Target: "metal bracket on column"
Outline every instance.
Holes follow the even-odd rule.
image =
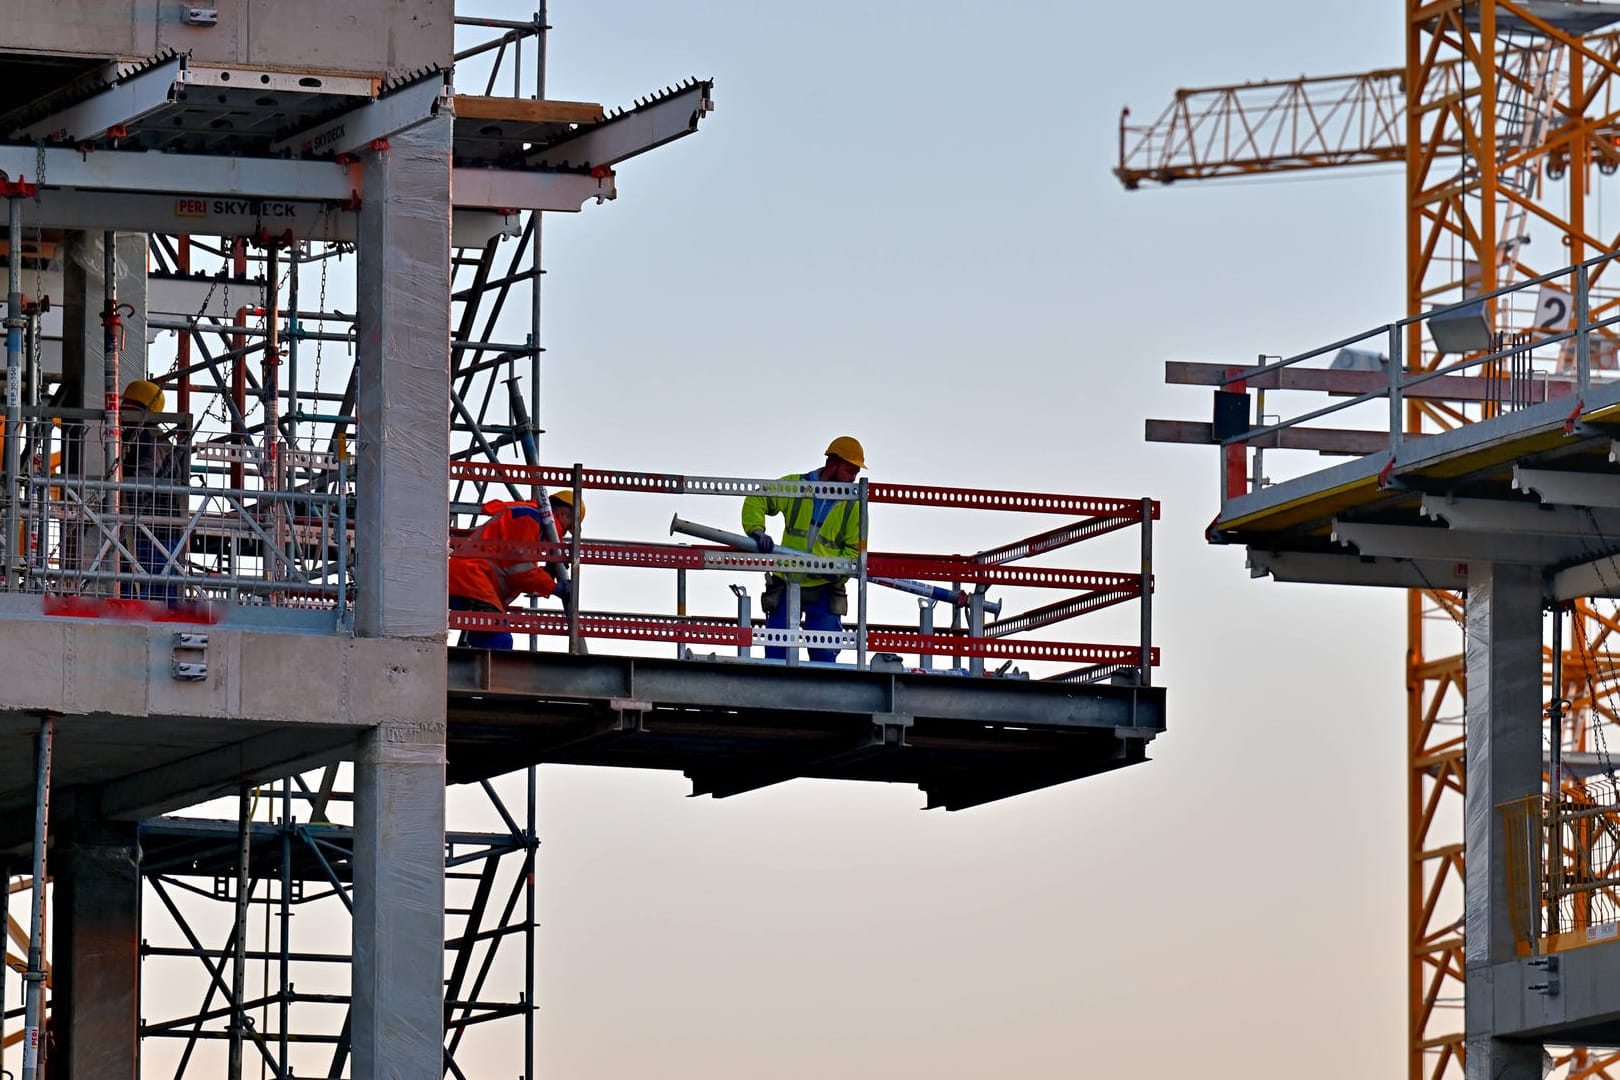
[[[206,651],[208,644],[208,634],[180,631],[173,634],[171,653],[171,678],[180,681],[204,681],[208,674]]]

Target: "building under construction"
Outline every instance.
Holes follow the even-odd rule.
[[[459,1060],[476,1044],[534,1076],[536,766],[551,762],[683,771],[696,794],[726,797],[802,776],[918,785],[931,808],[960,809],[1141,762],[1164,723],[1164,691],[1153,684],[1152,499],[682,474],[679,462],[546,463],[539,439],[542,215],[609,212],[638,156],[698,132],[714,103],[714,83],[698,76],[620,108],[546,98],[546,19],[457,18],[452,0],[239,0],[214,6],[14,0],[0,29],[0,167],[7,299],[0,549],[0,812],[9,947],[0,974],[0,1068],[24,1077],[134,1077],[160,1059],[165,1075],[465,1076]],[[580,508],[598,491],[662,503],[680,536],[609,540],[549,529],[524,554],[572,586],[565,599],[502,612],[447,610],[447,553],[490,554],[467,535],[498,504],[547,502],[558,491]],[[758,546],[724,532],[745,496],[850,502],[881,515],[999,515],[1006,541],[970,555],[869,551],[844,559]],[[848,579],[852,603],[843,630],[798,629],[796,573]],[[1114,533],[1134,536],[1113,569],[1063,567],[1053,558]],[[749,589],[762,571],[786,575],[786,628],[764,626]],[[659,581],[632,610],[591,606],[617,574]],[[350,921],[346,939],[296,939],[292,914],[312,909]],[[516,634],[511,651],[447,647],[459,630]],[[470,828],[447,819],[447,784],[483,805]],[[1118,644],[1065,631],[1098,614]],[[724,595],[723,609],[698,611],[691,597]]]

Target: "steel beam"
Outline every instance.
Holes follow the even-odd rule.
[[[301,155],[325,157],[357,152],[371,146],[375,141],[389,139],[434,117],[446,102],[448,90],[444,76],[428,78],[359,106],[335,118],[309,126],[287,137],[271,143],[269,149],[276,154],[291,152]]]
[[[1620,597],[1620,557],[1610,556],[1563,569],[1552,575],[1550,586],[1551,599],[1559,601],[1598,597]]]
[[[103,137],[111,131],[131,124],[174,101],[184,86],[187,62],[185,56],[175,56],[108,87],[99,93],[38,121],[16,133],[18,141],[35,142],[56,140],[77,143],[87,142]]]
[[[1381,525],[1347,522],[1334,519],[1332,537],[1334,541],[1354,546],[1362,555],[1464,562],[1546,565],[1568,562],[1592,555],[1591,546],[1575,539],[1537,536],[1503,536],[1479,532],[1461,532],[1435,527]]]
[[[1280,449],[1313,451],[1327,455],[1361,456],[1387,448],[1390,439],[1386,432],[1367,430],[1322,428],[1299,426],[1282,428],[1246,439],[1243,444],[1261,449]],[[1220,445],[1210,422],[1149,419],[1145,423],[1145,440],[1151,442]]]
[[[1534,493],[1545,503],[1554,505],[1614,508],[1620,508],[1620,477],[1606,474],[1585,473],[1560,470],[1534,469],[1515,466],[1513,476],[1513,487],[1517,490]]]
[[[356,194],[348,168],[332,162],[230,157],[150,151],[98,151],[83,153],[76,149],[0,146],[0,169],[13,179],[26,178],[43,187],[61,187],[100,191],[154,192],[202,197],[227,191],[240,197],[347,202]]]
[[[37,199],[24,200],[22,211],[24,228],[91,230],[111,229],[122,232],[258,237],[264,230],[279,238],[291,232],[293,239],[352,243],[357,237],[357,212],[345,204],[309,200],[244,198],[233,194],[190,194],[178,196],[167,193],[97,192],[42,187]],[[452,244],[459,247],[482,247],[494,236],[517,236],[522,228],[518,214],[497,209],[457,208],[452,213]]]
[[[815,775],[817,769],[848,764],[891,749],[898,751],[903,747],[903,734],[911,719],[889,717],[860,727],[859,731],[832,744],[820,743],[798,752],[757,755],[710,769],[690,770],[685,774],[692,784],[692,796],[709,795],[717,799],[741,794],[802,777]]]
[[[592,169],[606,168],[696,131],[699,121],[713,106],[710,96],[713,82],[701,81],[673,91],[666,96],[603,121],[531,153],[527,159],[534,164]]]
[[[1419,589],[1426,588],[1460,589],[1466,586],[1465,568],[1454,561],[1423,559],[1401,559],[1369,557],[1365,555],[1266,551],[1249,548],[1248,563],[1252,577],[1269,576],[1280,582],[1331,584]]]
[[[1036,681],[999,679],[969,680],[903,673],[895,674],[825,668],[796,675],[779,666],[690,662],[627,657],[569,657],[557,655],[454,649],[448,660],[448,692],[453,709],[459,699],[491,695],[509,698],[511,714],[529,716],[536,698],[583,701],[609,706],[613,699],[626,698],[701,708],[779,710],[788,693],[795,709],[810,712],[873,715],[894,712],[921,718],[942,718],[984,724],[1008,724],[1043,730],[1131,727],[1163,730],[1163,692],[1101,685],[1077,693],[1074,687]]]
[[[1425,516],[1444,521],[1453,531],[1484,532],[1506,535],[1584,539],[1607,547],[1606,537],[1620,541],[1620,514],[1605,510],[1583,510],[1493,499],[1458,499],[1425,495],[1422,500],[1422,512]]]
[[[506,210],[522,209],[578,212],[587,201],[595,200],[599,203],[616,198],[615,180],[611,174],[598,177],[583,173],[564,173],[503,169],[490,169],[462,166],[454,169],[452,193],[456,206],[494,208]]]

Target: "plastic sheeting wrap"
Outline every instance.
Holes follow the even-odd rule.
[[[445,787],[445,723],[441,720],[407,720],[386,724],[371,733],[356,761],[352,994],[354,1077],[438,1079],[442,1075]]]
[[[449,459],[450,227],[451,115],[445,113],[391,140],[390,148],[365,155],[359,230],[358,472],[356,625],[360,635],[444,639],[447,621],[447,463]]]
[[[77,405],[99,409],[103,403],[103,367],[104,329],[101,322],[105,301],[103,233],[94,231],[68,232],[69,241],[59,247],[58,264],[52,268],[61,272],[65,295],[52,300],[63,307],[64,364],[72,368],[72,357],[82,353],[84,397]],[[118,302],[133,310],[123,310],[119,373],[120,391],[132,381],[147,378],[147,236],[141,233],[118,233],[114,253]],[[23,292],[34,292],[35,275],[24,271]]]
[[[1497,806],[1540,793],[1542,781],[1541,738],[1542,673],[1541,573],[1527,566],[1470,566],[1466,606],[1466,673],[1467,677],[1465,850],[1467,867],[1465,924],[1466,1012],[1470,1075],[1475,1075],[1476,1055],[1482,1068],[1491,1062],[1516,1069],[1529,1062],[1529,1052],[1490,1038],[1497,1025],[1493,964],[1517,959],[1511,918],[1505,825]],[[1526,1062],[1507,1061],[1525,1051]],[[1535,1068],[1539,1069],[1539,1048],[1535,1048]]]

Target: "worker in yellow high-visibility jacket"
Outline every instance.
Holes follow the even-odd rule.
[[[746,497],[741,516],[743,531],[755,539],[761,552],[770,553],[777,544],[766,530],[766,518],[780,514],[785,519],[781,542],[786,547],[814,554],[856,560],[862,551],[860,502],[767,494]],[[849,612],[846,576],[793,575],[800,583],[800,612],[804,630],[841,631],[841,617]],[[856,439],[848,435],[835,438],[827,447],[825,465],[807,473],[784,476],[781,480],[853,482],[865,465],[864,449]],[[781,575],[767,574],[766,588],[760,599],[768,629],[787,629],[787,613],[783,601],[787,584]],[[834,662],[839,649],[813,648],[807,651],[811,661]],[[787,655],[783,647],[766,647],[766,657],[782,659]]]

